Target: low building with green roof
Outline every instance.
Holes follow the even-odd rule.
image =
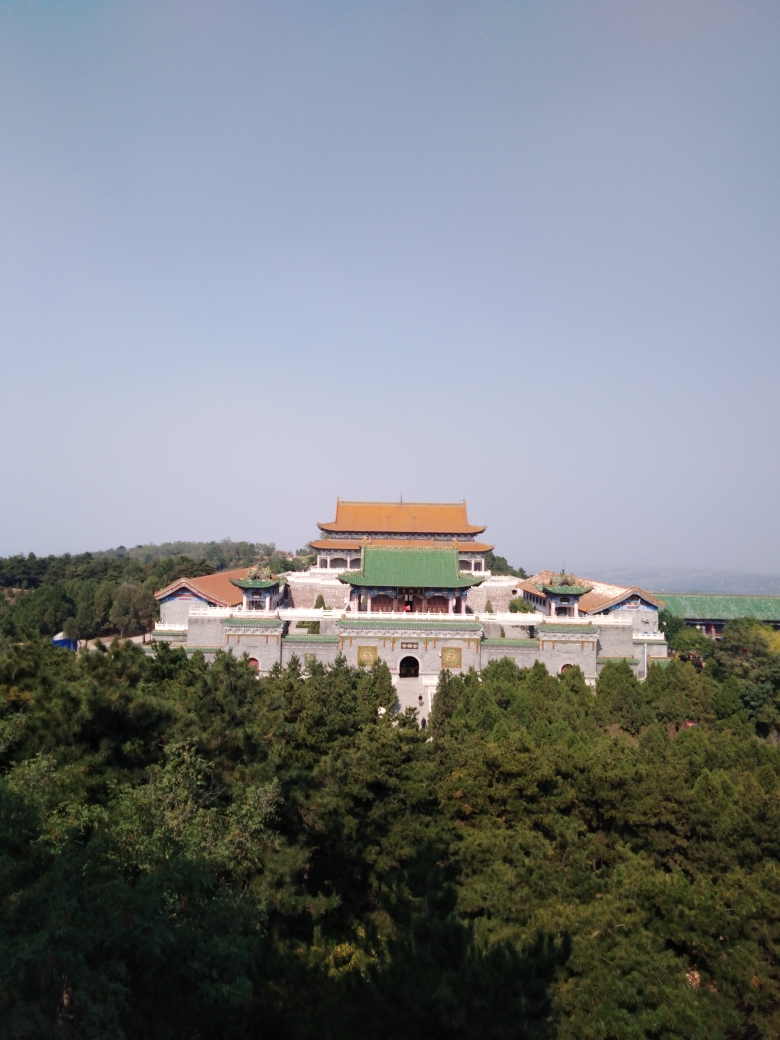
[[[768,624],[775,629],[780,629],[780,597],[739,595],[709,594],[656,593],[655,595],[664,608],[674,616],[685,620],[686,624],[716,639],[720,637],[727,622],[741,618],[750,617]]]

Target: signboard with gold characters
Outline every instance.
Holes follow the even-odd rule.
[[[357,662],[360,667],[372,667],[378,659],[378,647],[374,646],[363,646],[357,648]]]
[[[461,648],[453,647],[444,647],[441,651],[441,667],[444,669],[460,669],[462,666],[462,652]]]

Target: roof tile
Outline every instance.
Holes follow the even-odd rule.
[[[492,550],[496,546],[480,542],[465,540],[449,540],[388,538],[384,539],[373,537],[364,542],[357,538],[331,538],[313,541],[309,543],[314,550],[348,550],[359,551],[364,544],[374,548],[399,548],[456,549],[463,553],[487,552]]]
[[[690,595],[661,593],[656,597],[673,615],[690,620],[718,620],[727,621],[749,616],[762,621],[780,622],[780,597],[703,594]]]
[[[215,605],[222,606],[235,606],[242,603],[243,598],[241,593],[232,583],[234,579],[238,580],[246,578],[250,568],[239,568],[191,578],[181,578],[154,594],[158,601],[179,589],[189,589],[195,593],[201,595]]]
[[[382,549],[366,548],[363,553],[363,570],[342,572],[339,577],[344,584],[371,587],[458,589],[471,587],[483,581],[484,577],[466,576],[460,573],[458,555],[455,550],[401,549]]]
[[[317,524],[324,531],[330,531],[346,534],[350,532],[386,534],[477,534],[484,531],[486,527],[469,524],[465,500],[459,503],[348,502],[337,500],[336,518],[334,522]]]

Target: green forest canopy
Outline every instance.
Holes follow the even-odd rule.
[[[154,657],[127,643],[76,656],[36,639],[13,645],[0,655],[0,1033],[9,1037],[138,1038],[339,1038],[491,1038],[760,1040],[780,1036],[780,662],[760,624],[734,621],[699,666],[674,659],[639,685],[627,665],[608,664],[593,694],[577,668],[552,678],[541,664],[522,671],[507,659],[461,677],[442,673],[428,728],[420,731],[412,712],[393,718],[394,690],[385,664],[361,672],[343,663],[304,675],[296,662],[259,679],[245,661],[220,653],[214,664],[163,645]]]
[[[275,572],[304,569],[310,564],[311,556],[299,555],[291,556],[277,551],[273,544],[223,541],[206,543],[179,542],[75,555],[37,557],[33,554],[0,558],[0,641],[52,635],[64,630],[70,639],[86,639],[109,634],[127,635],[151,629],[158,616],[154,593],[181,577],[193,577],[221,570],[263,563]]]
[[[315,558],[308,544],[291,556],[276,549],[275,544],[224,541],[218,542],[175,542],[71,555],[38,557],[33,554],[0,558],[0,643],[39,636],[52,636],[62,631],[71,639],[88,639],[110,635],[127,636],[152,629],[159,613],[153,594],[177,579],[259,564],[269,567],[275,573],[308,569]],[[496,573],[526,576],[524,571],[511,568],[505,559],[488,552],[485,564]]]

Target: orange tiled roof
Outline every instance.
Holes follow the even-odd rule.
[[[590,586],[590,590],[579,598],[579,612],[586,614],[601,610],[625,598],[630,594],[640,595],[650,603],[660,607],[659,601],[645,591],[638,587],[626,587],[575,577],[577,584]],[[548,584],[556,572],[546,570],[538,573],[518,584],[518,588],[544,598],[545,594],[537,589],[537,585]]]
[[[486,552],[493,549],[494,545],[473,541],[461,541],[457,542],[448,540],[394,538],[390,539],[370,538],[365,542],[373,548],[436,549],[457,549],[461,552]],[[334,549],[359,551],[364,542],[359,539],[347,539],[332,538],[309,542],[314,550],[325,549]]]
[[[638,595],[651,604],[661,609],[662,605],[657,599],[639,587],[625,587],[610,585],[604,583],[594,582],[592,590],[580,598],[579,605],[580,612],[587,613],[593,613],[599,611],[632,595]]]
[[[222,606],[236,606],[242,602],[242,595],[241,590],[231,584],[231,579],[242,579],[248,575],[249,567],[219,572],[209,575],[179,579],[155,594],[155,599],[160,600],[178,589],[188,589],[196,594],[202,595],[215,605]]]
[[[534,580],[532,579],[525,579],[518,581],[517,588],[521,590],[526,591],[536,596],[544,598],[545,594],[535,587]],[[544,573],[551,573],[549,572],[541,572]]]
[[[345,502],[338,499],[335,522],[318,524],[321,530],[346,534],[350,532],[386,534],[448,534],[453,535],[478,534],[484,531],[486,526],[469,525],[465,500],[461,503]]]

